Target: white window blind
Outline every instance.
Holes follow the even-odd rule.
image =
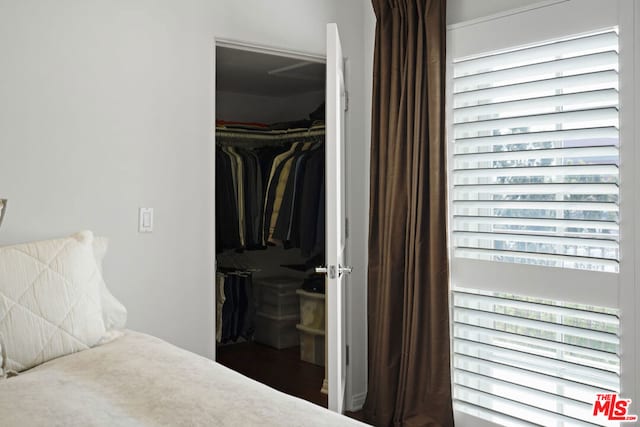
[[[568,304],[495,292],[482,292],[459,288],[453,291],[454,314],[453,329],[454,400],[457,409],[503,425],[583,426],[598,425],[600,420],[591,414],[596,393],[620,392],[619,321],[617,310],[574,304]]]
[[[618,95],[618,33],[612,30],[514,50],[454,61],[453,70],[453,147],[452,236],[454,257],[610,272],[617,272],[619,260],[619,208]]]

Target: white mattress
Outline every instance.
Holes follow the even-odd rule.
[[[152,336],[127,331],[124,337],[105,345],[53,360],[8,380],[0,380],[0,425],[12,426],[233,426],[362,426],[363,424],[310,403],[279,392],[243,376],[215,362],[178,348]]]

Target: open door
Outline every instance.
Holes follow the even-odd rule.
[[[326,185],[326,267],[317,269],[317,271],[326,273],[328,370],[327,378],[328,386],[328,409],[342,413],[344,405],[346,365],[345,314],[345,282],[344,273],[351,273],[351,268],[343,265],[345,257],[345,172],[344,121],[346,98],[344,75],[344,63],[337,25],[330,22],[327,26],[326,100],[326,163],[325,167]]]

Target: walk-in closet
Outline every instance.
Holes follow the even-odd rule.
[[[289,54],[274,54],[243,46],[220,43],[216,49],[216,123],[215,174],[216,208],[216,326],[217,360],[228,367],[286,393],[326,406],[325,275],[314,274],[314,267],[324,265],[325,245],[325,65],[323,59]]]

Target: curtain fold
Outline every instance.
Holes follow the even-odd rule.
[[[372,0],[377,20],[375,46],[372,119],[368,293],[369,351],[369,390],[364,410],[367,420],[377,426],[453,426],[451,395],[448,286],[445,109],[445,80],[446,0]]]

